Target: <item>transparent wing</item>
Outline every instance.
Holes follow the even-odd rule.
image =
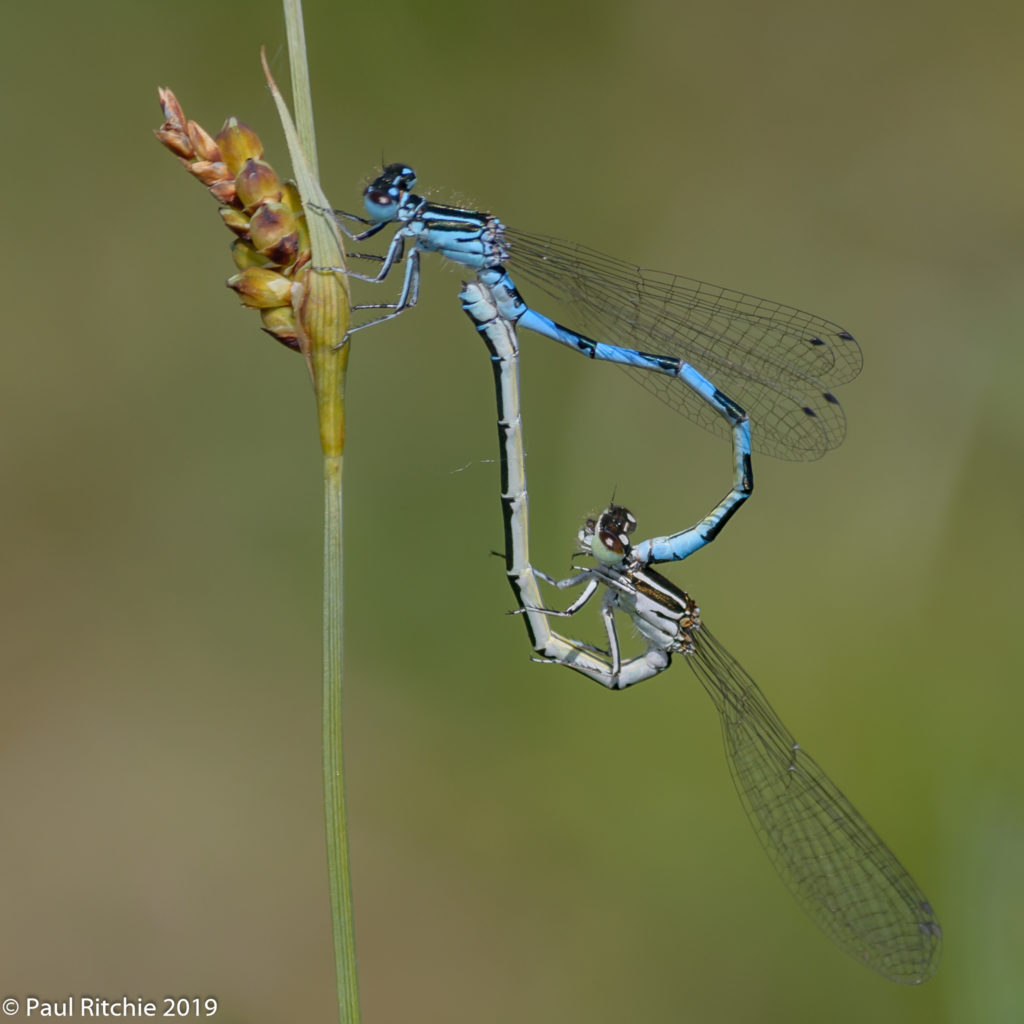
[[[755,449],[787,460],[814,460],[841,443],[845,434],[845,417],[832,389],[855,378],[862,366],[861,350],[852,335],[840,326],[797,309],[691,279],[637,267],[574,243],[506,228],[512,278],[526,280],[572,311],[573,322],[567,325],[610,344],[685,360],[749,413]],[[659,398],[710,431],[727,438],[729,426],[682,383],[666,376],[628,367],[623,369]]]
[[[695,635],[696,650],[687,659],[719,711],[730,770],[743,806],[772,863],[802,906],[827,935],[855,959],[893,981],[915,985],[928,979],[938,966],[942,932],[930,904],[907,871],[811,757],[799,747],[752,679],[702,625]]]

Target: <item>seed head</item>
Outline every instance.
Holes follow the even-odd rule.
[[[222,221],[235,237],[231,247],[232,258],[239,271],[226,281],[246,307],[260,309],[264,329],[290,348],[300,349],[299,335],[292,303],[297,294],[294,286],[311,259],[309,236],[298,190],[293,182],[282,182],[270,164],[263,159],[264,147],[257,133],[235,117],[229,117],[215,138],[196,122],[187,119],[177,98],[168,88],[158,90],[165,121],[154,135],[217,200]]]

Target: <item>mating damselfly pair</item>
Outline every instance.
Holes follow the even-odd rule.
[[[651,566],[684,559],[711,541],[752,491],[751,447],[782,458],[812,460],[842,442],[846,422],[832,390],[860,372],[861,352],[849,331],[798,310],[678,276],[647,271],[580,246],[512,230],[490,215],[427,201],[412,192],[417,177],[407,165],[391,164],[364,190],[367,219],[339,213],[339,224],[359,242],[394,224],[397,228],[383,256],[356,255],[379,261],[377,273],[349,275],[378,284],[405,258],[404,278],[397,301],[359,306],[378,312],[358,329],[390,319],[416,304],[420,285],[419,253],[434,251],[477,272],[477,280],[463,287],[462,304],[490,351],[497,395],[507,573],[539,661],[565,665],[615,691],[660,674],[678,653],[691,666],[719,713],[730,771],[745,810],[769,858],[805,910],[838,945],[874,971],[908,985],[927,980],[937,967],[942,933],[932,908],[909,874],[811,757],[797,744],[751,678],[709,632],[694,600]],[[561,581],[534,568],[529,559],[528,506],[518,372],[518,327],[526,327],[588,356],[621,365],[649,389],[700,425],[732,438],[734,482],[730,491],[699,523],[677,533],[632,544],[635,516],[615,503],[579,531],[579,553],[592,557],[594,564]],[[551,629],[549,619],[576,615],[599,591],[608,649],[565,637]],[[596,338],[564,326],[531,308],[519,293],[509,274],[514,273],[564,305]],[[539,594],[538,580],[560,589],[583,587],[579,598],[564,610],[549,609]],[[643,654],[622,658],[616,615],[626,616],[644,642]],[[362,223],[364,229],[351,232],[345,221]]]

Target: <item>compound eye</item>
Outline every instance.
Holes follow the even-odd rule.
[[[626,537],[622,534],[617,534],[607,531],[603,531],[598,535],[601,544],[609,552],[621,556],[624,552],[627,541]]]
[[[379,222],[385,222],[396,219],[398,215],[398,203],[395,195],[390,192],[370,187],[364,195],[364,205],[368,213],[373,220]]]
[[[629,534],[636,529],[637,522],[634,516],[627,508],[613,504],[604,513],[603,518],[608,529],[616,529]]]
[[[601,562],[608,564],[615,563],[627,557],[630,548],[627,536],[623,533],[619,533],[612,530],[603,529],[598,531],[591,545],[592,554]]]
[[[627,536],[637,528],[637,521],[630,511],[624,507],[612,504],[600,516],[597,528],[599,532],[603,531],[620,536],[628,547]]]

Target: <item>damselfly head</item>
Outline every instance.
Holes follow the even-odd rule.
[[[633,515],[627,508],[611,503],[599,518],[597,526],[598,531],[612,531],[623,534],[629,534],[635,531],[638,522]]]
[[[601,515],[596,522],[588,520],[581,534],[581,542],[585,533],[592,554],[601,562],[613,563],[628,557],[631,547],[628,535],[636,529],[637,521],[630,511],[622,506],[611,504]]]
[[[385,166],[380,175],[371,182],[364,191],[364,205],[371,219],[377,223],[385,223],[398,219],[404,200],[416,183],[417,177],[413,169],[403,164],[396,163]]]

